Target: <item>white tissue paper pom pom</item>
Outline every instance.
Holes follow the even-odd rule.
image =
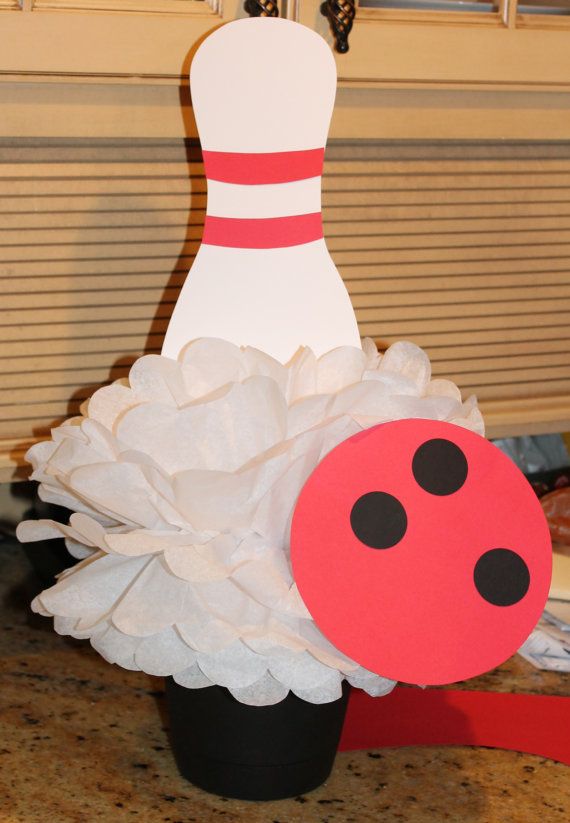
[[[141,357],[133,366],[128,379],[96,391],[80,416],[53,430],[51,441],[34,445],[27,454],[43,499],[75,510],[68,525],[46,520],[20,523],[17,534],[23,542],[64,536],[71,554],[82,561],[62,574],[57,583],[34,600],[33,609],[54,618],[57,632],[88,639],[105,659],[130,669],[168,676],[187,689],[222,684],[239,700],[250,705],[269,705],[280,701],[291,691],[311,703],[326,703],[339,698],[343,679],[375,696],[389,692],[394,682],[367,671],[343,655],[321,634],[299,596],[289,561],[289,530],[294,507],[302,487],[323,456],[349,436],[375,424],[412,417],[445,420],[483,434],[482,418],[473,397],[462,403],[458,388],[448,380],[432,379],[427,355],[411,342],[394,343],[382,357],[371,340],[364,340],[363,348],[341,347],[316,358],[311,350],[302,347],[285,366],[261,351],[216,339],[199,339],[186,346],[177,361],[155,355]]]

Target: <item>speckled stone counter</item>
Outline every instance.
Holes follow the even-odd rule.
[[[252,803],[225,799],[203,793],[179,777],[168,747],[162,680],[108,665],[87,644],[56,636],[49,620],[30,614],[27,604],[38,588],[20,546],[0,544],[1,579],[0,617],[0,823],[90,823],[94,821],[145,823],[238,823],[352,823],[408,821],[412,823],[554,823],[570,820],[570,770],[564,765],[533,756],[483,748],[441,747],[390,749],[339,754],[329,782],[315,792],[289,800],[267,803]],[[518,657],[501,668],[468,684],[469,688],[569,695],[568,677],[536,671]]]

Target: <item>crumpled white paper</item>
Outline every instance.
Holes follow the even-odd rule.
[[[482,418],[472,397],[462,404],[458,388],[448,380],[431,380],[427,354],[409,342],[396,343],[381,357],[370,340],[361,349],[342,347],[317,358],[308,348],[301,348],[286,366],[262,352],[216,339],[199,339],[188,345],[177,361],[153,355],[141,357],[133,366],[128,379],[96,391],[81,415],[53,430],[51,440],[34,445],[27,454],[43,500],[73,509],[68,526],[48,520],[23,522],[17,531],[21,541],[66,537],[69,553],[83,561],[63,573],[56,584],[36,598],[31,607],[41,614],[54,617],[57,632],[88,639],[107,661],[155,675],[172,675],[181,686],[196,688],[217,684],[227,687],[238,700],[254,706],[280,702],[290,690],[308,702],[323,703],[339,698],[343,679],[375,696],[389,692],[395,683],[365,670],[339,652],[323,637],[303,604],[292,577],[289,556],[289,533],[292,514],[300,489],[322,458],[337,444],[362,429],[381,422],[412,417],[446,420],[483,434]]]

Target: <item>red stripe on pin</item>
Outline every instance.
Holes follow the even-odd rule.
[[[323,238],[323,233],[321,212],[274,218],[230,218],[207,215],[205,221],[202,242],[208,245],[234,248],[265,249],[290,247],[316,241]]]
[[[299,151],[264,153],[236,153],[209,151],[203,151],[203,159],[207,179],[233,184],[250,185],[278,184],[302,180],[323,175],[324,148]]]

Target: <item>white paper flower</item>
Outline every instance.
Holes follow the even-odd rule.
[[[151,354],[134,363],[128,381],[119,381],[94,393],[82,415],[53,430],[51,441],[34,445],[28,454],[43,499],[74,510],[68,526],[47,520],[22,522],[17,535],[25,541],[65,536],[70,553],[83,561],[62,574],[57,583],[34,600],[33,609],[54,618],[57,632],[87,639],[108,661],[156,675],[173,675],[176,682],[191,689],[219,683],[245,704],[264,705],[281,701],[290,690],[314,704],[338,699],[343,678],[373,695],[387,693],[395,683],[364,670],[333,647],[319,631],[302,602],[292,577],[289,556],[289,531],[293,509],[302,486],[324,455],[346,438],[373,424],[412,417],[449,421],[483,434],[483,424],[473,397],[462,404],[458,387],[445,380],[431,380],[427,355],[412,343],[396,343],[381,357],[370,340],[361,349],[342,347],[317,359],[309,349],[300,349],[286,366],[260,351],[215,339],[199,339],[186,347],[178,362]]]

